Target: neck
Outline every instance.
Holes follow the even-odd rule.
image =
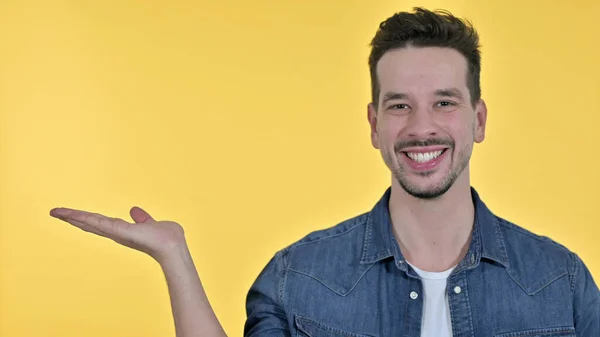
[[[406,260],[420,269],[433,272],[437,272],[447,270],[458,264],[466,254],[470,242],[474,219],[474,209],[468,176],[468,168],[445,194],[433,200],[425,200],[416,198],[405,192],[395,179],[392,184],[389,206],[395,237]]]

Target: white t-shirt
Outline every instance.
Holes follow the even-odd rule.
[[[421,278],[423,286],[424,295],[424,308],[421,332],[421,337],[452,337],[452,330],[449,306],[446,290],[447,284],[447,279],[455,267],[442,272],[429,272],[421,270],[410,264],[415,271]]]

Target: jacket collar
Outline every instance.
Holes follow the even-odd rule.
[[[471,186],[471,194],[475,209],[475,217],[473,234],[469,249],[465,258],[456,269],[474,267],[480,262],[482,258],[491,260],[501,264],[508,269],[508,259],[503,236],[497,218],[484,203],[475,189]],[[389,209],[389,201],[392,187],[388,187],[380,199],[368,214],[365,230],[363,249],[360,263],[373,263],[393,256],[400,268],[406,268],[406,262],[393,235],[391,219]]]

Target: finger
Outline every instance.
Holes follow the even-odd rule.
[[[100,236],[107,237],[109,237],[107,233],[103,232],[96,228],[87,224],[71,219],[64,219],[62,220],[86,232],[92,233]]]
[[[61,218],[66,216],[71,213],[72,209],[62,208],[54,208],[50,210],[50,215],[57,218]]]
[[[111,218],[97,213],[93,213],[85,211],[66,208],[55,208],[49,213],[53,216],[69,223],[83,230],[111,238],[123,238],[127,237],[127,230],[131,224],[119,218]]]
[[[70,218],[77,215],[79,216],[82,214],[93,214],[90,212],[70,208],[58,207],[60,208],[55,208],[50,211],[50,215],[54,217],[61,218]]]
[[[144,223],[155,222],[155,221],[146,211],[139,207],[138,206],[134,206],[130,211],[130,215],[135,222],[138,223]]]

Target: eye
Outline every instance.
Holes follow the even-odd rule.
[[[406,109],[410,107],[406,104],[394,104],[396,105],[392,105],[388,108],[391,109]]]
[[[443,107],[453,106],[456,105],[454,102],[448,101],[441,101],[436,104],[437,105]]]

